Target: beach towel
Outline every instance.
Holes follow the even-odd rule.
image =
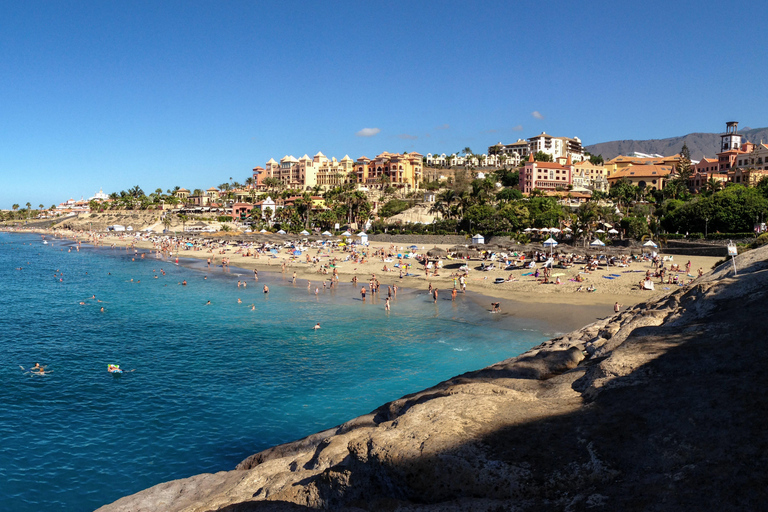
[[[608,279],[615,279],[614,277],[606,276],[602,276],[603,278]]]
[[[527,276],[535,274],[532,272],[527,272],[529,273],[523,273],[522,276]]]
[[[610,276],[617,277],[621,277],[621,275],[619,274],[610,274]]]

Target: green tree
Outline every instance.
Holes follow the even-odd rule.
[[[539,151],[534,154],[534,159],[535,161],[546,162],[553,162],[553,157],[549,154],[542,151]]]

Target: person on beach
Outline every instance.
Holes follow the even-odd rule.
[[[385,311],[389,312],[390,310],[390,298],[389,295],[386,299],[385,306]]]
[[[295,285],[297,274],[296,276],[296,272],[293,272],[292,280],[292,284],[293,282]]]
[[[456,301],[455,300],[457,296],[457,290],[454,286],[451,293],[452,301]]]
[[[617,313],[619,312],[622,306],[622,305],[617,302],[615,302],[614,307],[614,312]]]
[[[491,305],[492,305],[492,309],[491,311],[492,313],[496,313],[500,312],[500,302],[492,302]]]
[[[362,285],[360,294],[361,292],[362,301],[365,302],[366,298],[366,289],[364,285],[363,287]]]

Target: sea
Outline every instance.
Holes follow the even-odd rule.
[[[489,313],[489,305],[468,293],[453,301],[442,291],[436,305],[425,290],[399,289],[388,313],[381,297],[359,297],[359,287],[347,282],[330,291],[318,280],[308,288],[305,279],[294,283],[262,259],[254,261],[259,270],[258,284],[251,269],[208,267],[205,261],[182,257],[167,259],[125,248],[93,247],[38,234],[0,233],[0,511],[88,511],[156,484],[201,473],[229,470],[253,453],[333,427],[395,399],[521,353],[555,334],[532,321]],[[46,376],[28,373],[35,362],[46,367]],[[117,364],[125,372],[117,376],[107,371],[108,364]],[[382,281],[383,297],[390,282]]]

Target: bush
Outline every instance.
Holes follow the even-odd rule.
[[[756,238],[755,241],[750,244],[750,248],[757,248],[762,246],[768,244],[768,233],[763,233]]]

